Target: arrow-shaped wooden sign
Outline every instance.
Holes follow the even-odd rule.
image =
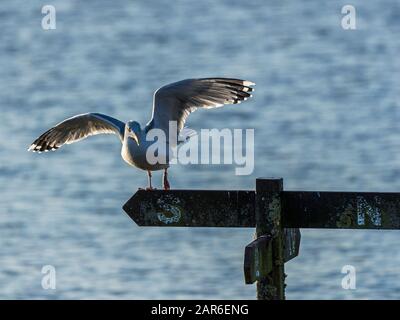
[[[122,207],[139,226],[175,226],[208,227],[255,227],[255,191],[172,190],[168,191],[158,190],[150,191],[140,190]],[[284,228],[314,228],[381,229],[400,229],[400,193],[366,193],[344,192],[318,192],[284,191],[281,193],[282,205],[282,223]]]
[[[215,191],[193,190],[172,190],[168,191],[158,190],[149,191],[139,190],[135,194],[124,206],[123,208],[132,219],[140,226],[179,226],[202,227],[255,227],[255,222],[254,208],[255,194],[253,191]]]
[[[272,270],[273,265],[273,260],[271,247],[272,243],[271,241],[272,237],[265,235],[256,239],[245,247],[244,262],[244,268],[245,284],[251,284],[260,279],[268,275]]]
[[[122,207],[132,219],[140,226],[224,227],[256,227],[257,238],[245,248],[244,271],[246,284],[257,282],[257,298],[262,299],[284,299],[284,263],[297,256],[299,252],[300,238],[299,228],[367,229],[400,229],[400,193],[340,192],[323,192],[283,191],[283,183],[281,178],[259,178],[256,182],[256,191],[171,190],[167,191],[159,190],[148,191],[140,190]]]
[[[382,193],[360,192],[316,192],[284,191],[282,194],[282,219],[285,227],[294,228],[322,228],[345,229],[400,229],[400,193]]]

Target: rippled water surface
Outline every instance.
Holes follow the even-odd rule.
[[[169,170],[173,188],[226,189],[252,189],[258,176],[283,176],[286,190],[315,190],[400,191],[400,93],[400,21],[399,1],[351,1],[357,11],[357,31],[344,31],[340,25],[342,1],[330,1],[322,5],[319,1],[298,2],[236,1],[49,1],[57,9],[57,30],[41,30],[41,1],[6,0],[0,6],[0,107],[2,119],[0,129],[0,298],[64,299],[69,298],[175,298],[255,298],[255,287],[244,285],[242,270],[244,246],[252,240],[252,229],[198,229],[138,228],[120,208],[138,187],[146,185],[146,173],[127,166],[120,157],[120,144],[113,136],[98,136],[64,148],[55,153],[38,155],[26,152],[26,148],[39,133],[67,117],[84,112],[102,112],[125,121],[131,119],[144,123],[150,118],[153,91],[163,84],[190,77],[222,76],[245,78],[258,83],[254,98],[243,104],[192,114],[187,125],[193,128],[255,128],[255,170],[251,176],[234,176],[234,166],[178,165]],[[301,255],[287,264],[287,298],[292,299],[399,298],[400,282],[400,233],[395,231],[362,231],[302,230]],[[357,269],[357,290],[343,290],[341,268],[349,263]],[[42,290],[42,265],[56,266],[57,290]],[[155,182],[161,183],[160,174],[155,174]]]

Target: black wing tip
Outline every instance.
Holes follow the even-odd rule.
[[[251,88],[251,86],[255,86],[256,85],[254,82],[247,80],[240,79],[234,78],[214,77],[216,78],[203,78],[199,80],[209,81],[213,81],[221,83],[228,83],[234,85],[242,85],[242,86]]]
[[[239,104],[243,101],[245,101],[253,96],[250,93],[254,91],[254,88],[251,87],[256,85],[254,84],[256,83],[246,80],[230,78],[209,78],[204,80],[213,81],[220,84],[228,86],[234,95],[233,100],[227,100],[226,103]]]
[[[54,126],[42,134],[36,139],[34,141],[29,147],[28,150],[29,151],[40,153],[44,152],[53,151],[57,150],[60,146],[60,145],[57,146],[56,144],[49,141],[49,136],[54,132],[55,128]]]
[[[49,145],[46,141],[39,138],[32,143],[27,150],[27,151],[31,151],[35,153],[39,153],[51,151],[56,151],[61,146],[53,146]]]
[[[60,148],[59,147],[55,147],[41,146],[37,146],[32,144],[27,150],[28,152],[39,153],[53,151],[55,151]]]

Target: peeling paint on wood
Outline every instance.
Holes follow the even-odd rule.
[[[380,227],[381,225],[381,213],[379,208],[380,206],[380,200],[377,196],[373,198],[373,203],[368,203],[368,201],[362,196],[357,196],[357,222],[359,226],[365,226],[366,224],[366,219],[369,219],[370,223],[375,226]]]

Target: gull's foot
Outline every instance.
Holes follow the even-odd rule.
[[[166,181],[165,179],[164,184],[164,190],[170,190],[170,185],[167,179]]]
[[[167,169],[164,170],[163,180],[163,184],[164,190],[170,190],[170,185],[168,180],[168,176]]]

